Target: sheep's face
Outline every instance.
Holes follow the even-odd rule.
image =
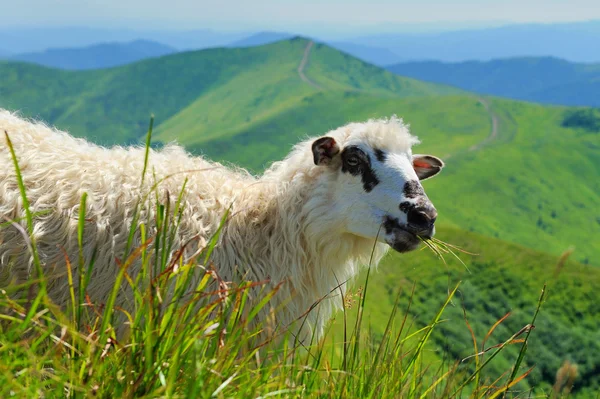
[[[347,232],[362,237],[385,242],[398,252],[406,252],[417,248],[421,238],[431,238],[435,232],[434,224],[437,216],[436,210],[424,191],[420,181],[434,176],[443,168],[443,162],[436,157],[429,155],[412,155],[410,148],[397,152],[371,147],[361,140],[349,141],[342,148],[332,137],[324,137],[315,141],[312,146],[315,164],[330,168],[336,177],[329,182],[334,186],[331,192],[335,202],[334,211],[335,216]]]

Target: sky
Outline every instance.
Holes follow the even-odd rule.
[[[388,31],[395,30],[433,30],[476,27],[496,26],[509,23],[582,21],[600,18],[600,0],[412,0],[227,0],[0,0],[4,26],[82,26],[120,28],[196,29],[201,27],[224,31],[260,30],[331,31],[342,31],[346,32],[372,30]]]

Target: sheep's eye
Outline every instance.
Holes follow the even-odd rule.
[[[358,157],[356,156],[351,156],[347,158],[347,162],[348,166],[355,166],[359,165],[360,161]]]

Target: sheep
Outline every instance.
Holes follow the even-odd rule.
[[[26,120],[11,112],[0,109],[0,130],[9,136],[17,156],[31,209],[35,216],[33,233],[48,285],[49,296],[58,305],[65,307],[70,302],[64,259],[78,259],[77,231],[80,197],[87,192],[85,232],[82,245],[84,259],[96,258],[87,292],[94,303],[104,303],[112,290],[118,270],[116,259],[123,256],[137,202],[155,186],[163,201],[173,201],[183,187],[182,214],[173,249],[187,243],[185,256],[189,259],[199,252],[218,229],[226,212],[227,217],[210,260],[223,281],[265,281],[280,288],[271,301],[277,325],[291,328],[298,319],[305,317],[294,333],[302,340],[321,337],[326,323],[342,305],[340,291],[345,292],[347,282],[358,274],[360,265],[377,264],[390,247],[399,252],[408,252],[418,247],[421,238],[433,237],[437,212],[419,182],[437,174],[445,164],[432,155],[412,155],[412,146],[420,142],[398,117],[348,124],[329,132],[324,136],[299,142],[284,160],[273,163],[261,176],[186,153],[182,147],[171,144],[160,150],[150,150],[147,177],[141,185],[141,172],[144,168],[145,148],[105,148],[39,123]],[[31,252],[27,250],[22,230],[10,225],[0,230],[0,277],[0,285],[23,283],[35,276]],[[0,146],[0,216],[25,227],[24,212],[11,156],[5,143]],[[131,310],[132,291],[122,289],[115,304]],[[130,266],[128,273],[134,277],[140,270],[139,262]],[[152,219],[157,211],[150,205],[144,218]],[[72,262],[73,273],[77,273],[77,262]]]

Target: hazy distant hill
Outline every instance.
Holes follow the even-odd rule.
[[[20,54],[9,58],[15,60],[24,61],[46,66],[70,70],[77,70],[96,69],[112,67],[126,64],[148,58],[156,57],[177,52],[174,48],[155,42],[144,40],[138,40],[128,43],[104,43],[82,48],[51,49],[37,53]]]
[[[388,65],[402,61],[404,58],[386,48],[363,45],[347,42],[330,42],[328,44],[337,49],[370,63],[380,66]]]
[[[277,41],[284,40],[292,38],[294,34],[283,32],[272,32],[266,31],[257,33],[243,39],[235,41],[227,46],[230,47],[247,47],[263,45],[272,43]]]
[[[600,64],[578,64],[551,57],[529,57],[496,60],[485,62],[473,61],[458,63],[444,63],[436,61],[410,62],[391,65],[386,68],[397,74],[427,81],[447,84],[475,92],[544,103],[600,107]]]
[[[160,30],[93,28],[84,27],[36,28],[10,28],[0,27],[0,43],[5,50],[13,54],[17,54],[43,51],[50,48],[74,48],[94,45],[99,43],[118,42],[128,42],[141,39],[159,42],[180,50],[187,49],[196,49],[223,46],[246,37],[250,34],[246,32],[218,32],[206,29],[190,30]]]
[[[405,60],[434,60],[450,62],[457,62],[471,60],[488,60],[500,58],[532,56],[553,56],[576,62],[600,62],[600,51],[594,49],[599,49],[600,37],[600,21],[592,21],[564,24],[534,24],[512,25],[496,28],[464,30],[432,34],[392,34],[358,37],[347,41],[358,44],[387,48],[400,56]]]

